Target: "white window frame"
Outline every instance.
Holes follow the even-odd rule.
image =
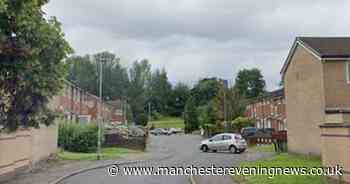
[[[350,65],[350,61],[347,61],[346,64],[346,76],[347,84],[350,84],[350,73],[349,69]]]

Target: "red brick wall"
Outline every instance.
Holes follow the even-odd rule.
[[[269,126],[270,123],[272,128],[276,130],[284,129],[283,128],[286,117],[285,104],[285,99],[280,97],[275,98],[269,97],[266,98],[263,98],[256,101],[252,103],[247,106],[245,114],[246,116],[255,120],[255,126],[261,128],[263,128],[260,126],[265,126],[265,128]],[[265,122],[265,125],[262,125],[258,126],[257,122]]]

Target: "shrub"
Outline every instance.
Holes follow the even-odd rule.
[[[163,115],[158,112],[154,111],[156,112],[152,112],[152,120],[159,120],[163,118]]]
[[[244,117],[237,117],[232,123],[232,125],[233,129],[234,129],[239,132],[240,132],[241,129],[245,127],[254,126],[254,124],[250,118]]]
[[[82,152],[86,153],[91,152],[95,152],[97,148],[98,134],[98,126],[95,124],[80,124],[69,122],[64,122],[59,124],[58,143],[59,146],[65,150],[73,152]]]

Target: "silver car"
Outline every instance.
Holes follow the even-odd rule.
[[[224,133],[216,135],[214,137],[204,140],[201,143],[200,148],[203,152],[207,152],[210,150],[215,152],[218,151],[229,151],[232,153],[241,153],[245,151],[247,147],[247,143],[242,137],[240,134],[228,133]]]

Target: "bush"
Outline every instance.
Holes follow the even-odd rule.
[[[232,125],[233,129],[239,132],[240,132],[241,129],[245,127],[255,126],[254,125],[254,124],[250,118],[244,117],[237,117],[232,123]]]
[[[158,112],[154,111],[156,112],[152,112],[152,120],[159,120],[163,118],[163,115]]]
[[[58,145],[65,150],[73,152],[82,152],[86,153],[90,152],[94,152],[97,150],[98,132],[98,126],[95,124],[80,124],[69,122],[59,123],[58,141]]]

